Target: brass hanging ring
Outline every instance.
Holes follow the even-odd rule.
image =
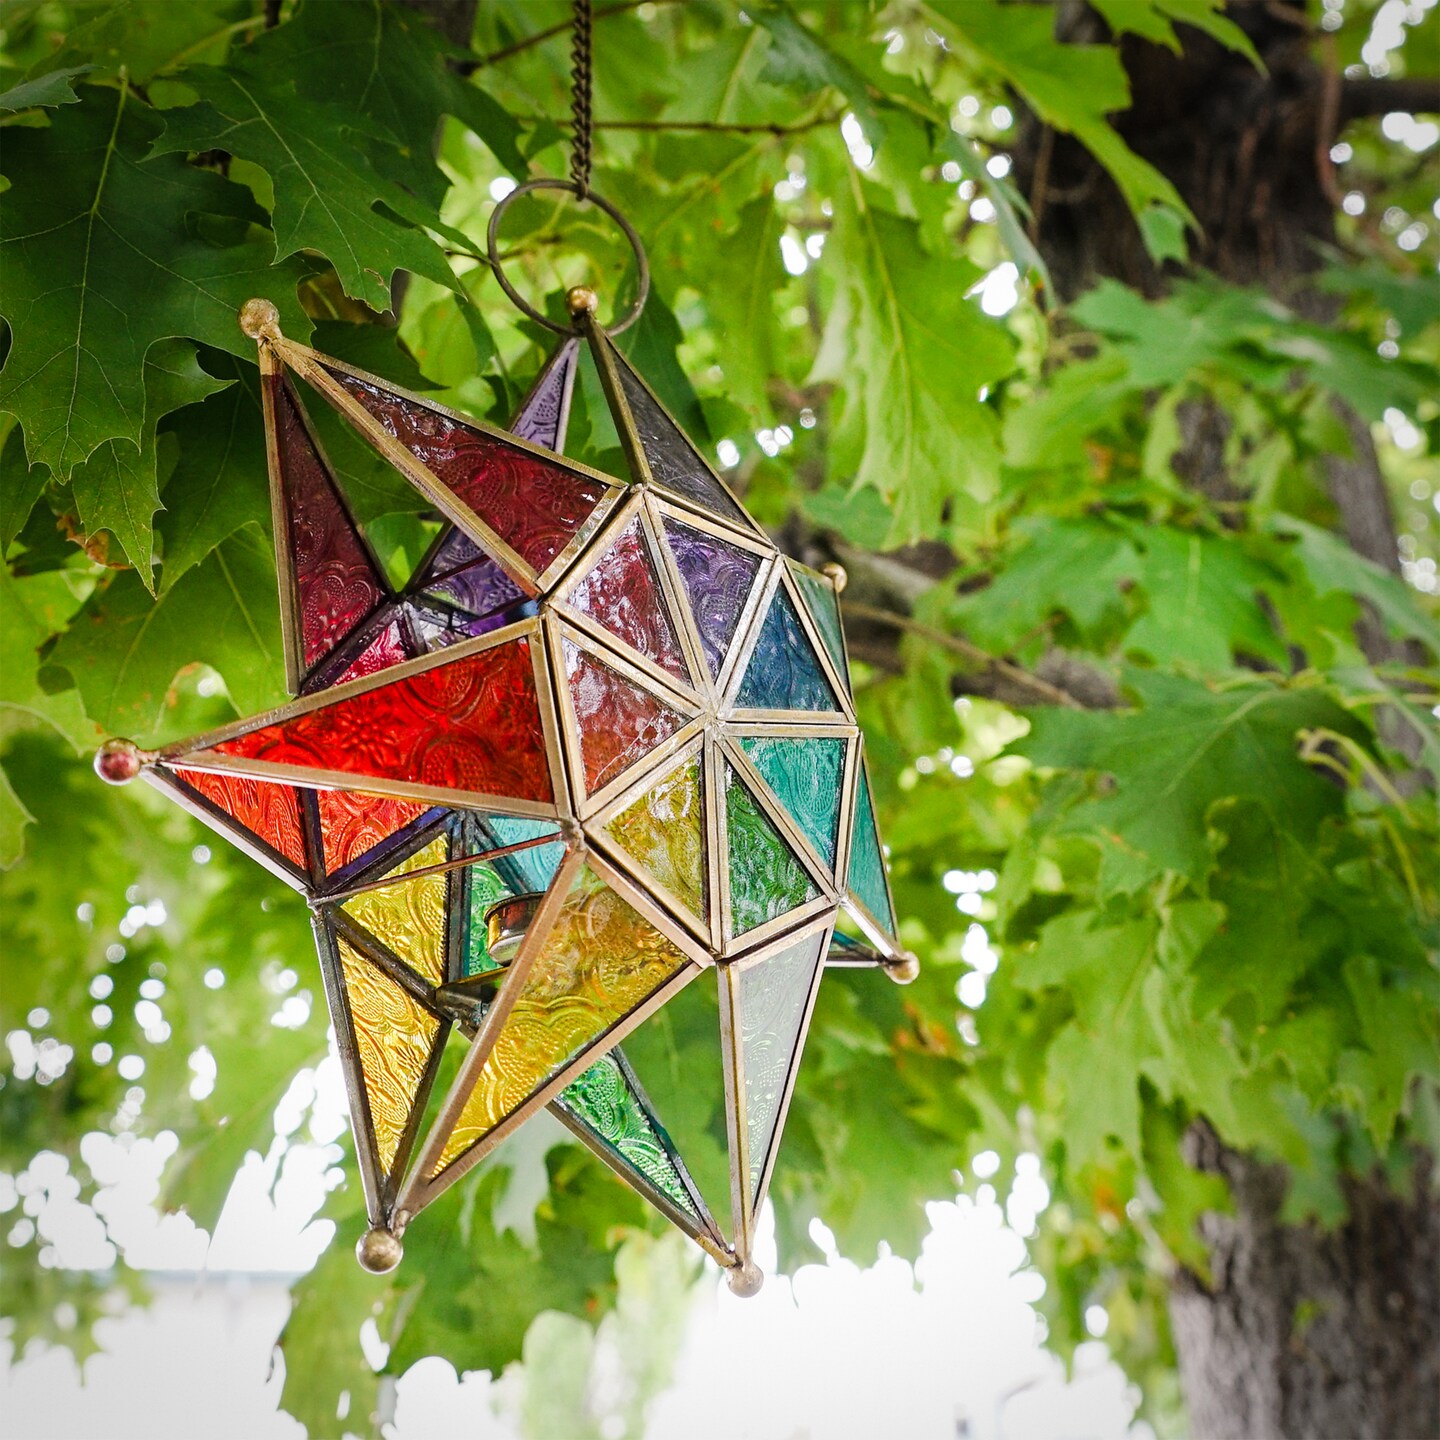
[[[519,185],[497,202],[487,227],[487,260],[501,288],[514,305],[530,319],[557,334],[580,333],[580,325],[568,326],[555,323],[526,300],[504,274],[497,246],[500,223],[507,207],[516,199],[539,190],[559,190],[573,195],[583,203],[592,203],[615,223],[628,241],[637,264],[637,292],[635,300],[627,314],[615,324],[603,330],[606,335],[614,336],[628,329],[639,318],[648,297],[650,281],[648,260],[641,240],[634,228],[615,206],[592,191],[583,191],[572,179],[540,178]]]

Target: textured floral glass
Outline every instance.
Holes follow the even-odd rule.
[[[700,758],[697,754],[658,780],[654,785],[606,824],[605,831],[643,871],[681,902],[701,922],[707,917],[705,851]]]
[[[867,778],[862,770],[859,784],[849,874],[849,888],[889,933],[894,934],[895,923],[890,901],[876,821]]]
[[[715,477],[683,434],[664,412],[632,370],[621,360],[617,368],[647,462],[656,481],[706,510],[743,526],[746,522],[745,513]]]
[[[571,592],[569,605],[596,622],[628,646],[656,663],[684,683],[689,677],[674,624],[666,608],[654,562],[640,520],[632,521]]]
[[[271,376],[270,383],[275,413],[276,435],[289,529],[289,551],[294,570],[305,669],[329,655],[386,596],[385,584],[311,438],[292,388],[282,376]]]
[[[787,567],[796,583],[807,609],[814,620],[837,673],[848,685],[849,675],[838,598],[832,585],[824,577],[790,560]]]
[[[593,793],[620,776],[663,741],[680,730],[685,722],[680,712],[567,639],[564,643],[564,662],[577,721],[588,792]]]
[[[521,989],[436,1166],[437,1174],[502,1122],[553,1077],[692,962],[587,867],[582,870]]]
[[[440,1022],[395,981],[373,965],[342,937],[338,941],[345,991],[379,1162],[387,1172],[394,1162],[399,1143],[409,1121],[427,1069]]]
[[[449,875],[442,871],[405,879],[411,872],[443,864],[448,857],[447,839],[443,834],[405,860],[384,878],[392,882],[366,891],[343,903],[341,909],[421,978],[435,986],[446,979],[447,895]]]
[[[798,1059],[806,1013],[822,960],[826,937],[823,932],[805,938],[763,962],[746,967],[739,972],[737,1001],[745,1098],[750,1204],[756,1206],[766,1161],[778,1128],[789,1077]]]
[[[304,872],[307,863],[298,795],[294,788],[279,782],[258,781],[236,776],[190,770],[177,766],[174,775],[230,818],[243,830],[263,841],[265,845]]]
[[[487,650],[258,729],[214,746],[218,753],[273,763],[537,801],[552,799],[528,640],[522,637]]]
[[[577,533],[605,494],[604,485],[416,402],[337,370],[330,374],[406,449],[537,571],[543,571]]]
[[[712,679],[719,677],[762,563],[761,556],[667,517],[663,529],[681,577]]]
[[[741,708],[836,713],[840,707],[805,633],[793,602],[783,585],[775,591],[748,663],[735,703]]]
[[[735,935],[743,934],[816,898],[819,892],[805,870],[733,769],[726,765],[725,803],[731,919]]]
[[[843,788],[842,779],[847,742],[843,739],[821,738],[741,737],[740,745],[775,795],[833,872],[835,863]]]

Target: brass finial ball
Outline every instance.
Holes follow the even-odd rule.
[[[762,1287],[764,1279],[763,1271],[752,1261],[747,1260],[742,1265],[730,1268],[727,1272],[727,1282],[732,1293],[743,1298],[754,1297]]]
[[[848,582],[848,576],[844,566],[836,562],[829,562],[823,566],[821,571],[830,581],[837,595],[843,592]]]
[[[368,1272],[376,1275],[390,1273],[399,1265],[403,1257],[403,1246],[398,1236],[388,1229],[376,1227],[367,1231],[356,1244],[356,1256],[361,1267]]]
[[[886,962],[885,970],[890,979],[898,984],[905,985],[912,983],[920,975],[920,962],[914,954],[908,952],[896,960]]]
[[[98,750],[94,759],[94,768],[99,777],[107,783],[116,786],[127,784],[137,777],[143,767],[143,759],[138,746],[131,739],[113,738],[106,741]]]
[[[598,306],[598,296],[592,288],[585,286],[572,287],[567,293],[566,302],[570,313],[577,317],[583,313],[594,313]]]
[[[245,302],[239,313],[240,328],[249,338],[257,340],[266,337],[272,337],[279,334],[279,313],[277,308],[270,300],[256,297]]]

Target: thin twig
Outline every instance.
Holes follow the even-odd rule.
[[[460,73],[468,75],[524,52],[568,31],[574,23],[572,17],[543,31],[471,61],[464,62],[458,67]],[[658,5],[683,3],[683,0],[623,0],[623,2],[595,11],[591,21],[597,21],[638,8],[647,3]]]
[[[1028,690],[1048,703],[1076,709],[1088,708],[1069,692],[989,652],[967,640],[930,627],[907,616],[879,608],[841,601],[845,615],[915,634],[976,664],[988,667],[1020,687]]]
[[[839,123],[844,112],[836,111],[793,123],[771,122],[740,123],[701,121],[592,121],[592,128],[622,131],[653,132],[693,132],[773,135],[778,136],[796,134]],[[564,129],[572,128],[572,120],[542,116],[527,115],[514,117],[519,121],[534,125],[545,123]]]

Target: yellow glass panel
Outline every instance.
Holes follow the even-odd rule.
[[[343,975],[380,1164],[388,1172],[393,1163],[431,1053],[439,1022],[400,986],[337,936]]]
[[[551,1078],[690,963],[685,955],[586,867],[578,877],[539,956],[523,982],[522,989],[432,1174],[437,1174],[502,1121]]]
[[[343,903],[342,909],[427,981],[437,985],[445,979],[446,902],[448,875],[442,872],[386,885],[363,893]],[[442,835],[387,873],[387,879],[446,862],[446,838]]]
[[[699,754],[661,779],[605,826],[606,831],[646,873],[652,876],[701,920],[705,918],[704,847]]]

